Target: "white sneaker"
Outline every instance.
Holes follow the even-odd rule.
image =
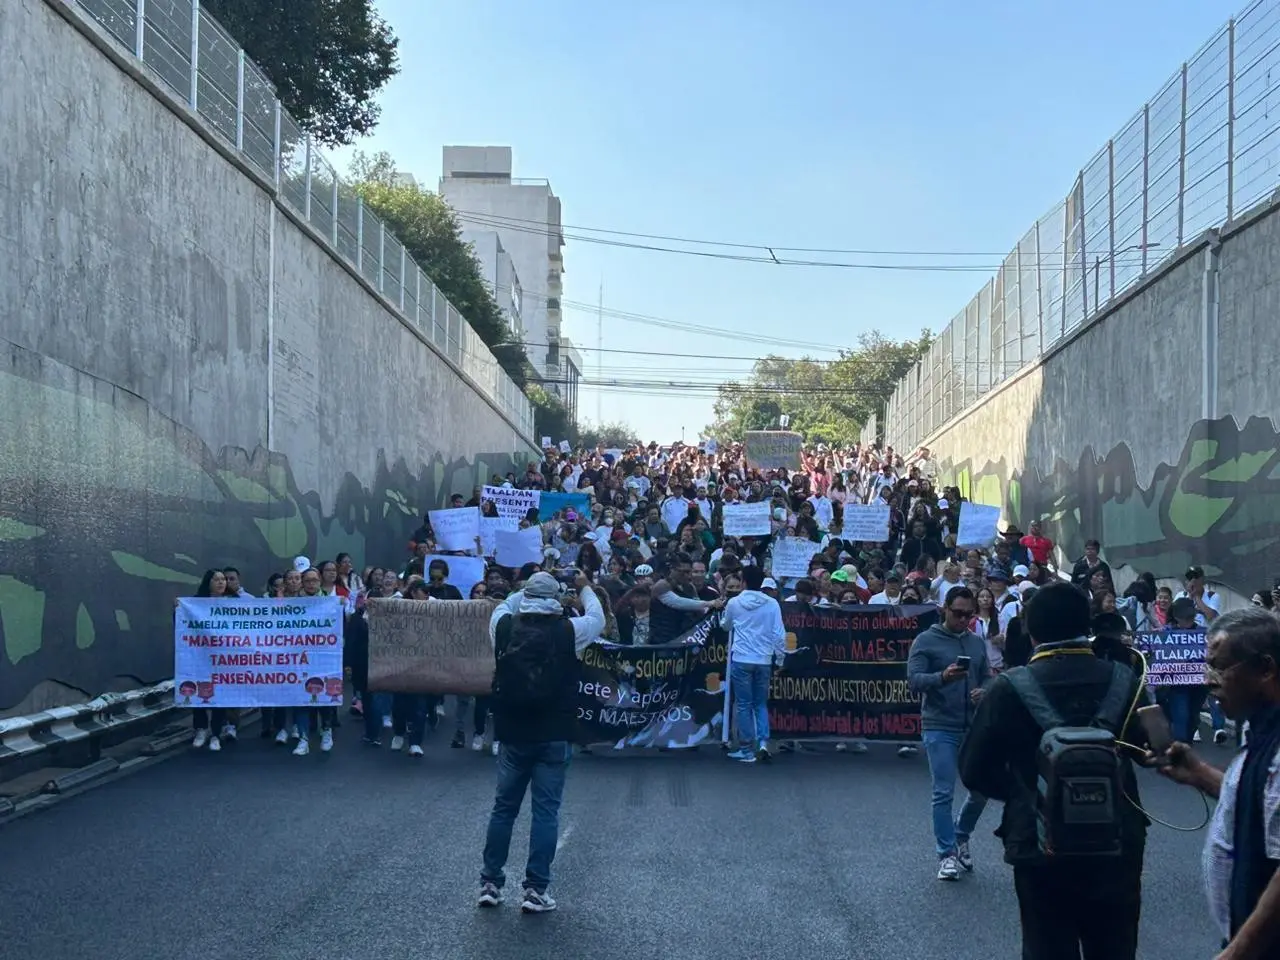
[[[233,741],[237,741],[237,734],[236,725],[227,723],[223,727],[221,733],[221,739]]]
[[[937,877],[938,880],[947,881],[957,881],[960,877],[960,866],[955,856],[949,855],[940,859]]]
[[[403,749],[405,741],[405,738],[401,735],[397,735],[392,738],[390,746],[390,751],[399,751]]]
[[[557,908],[556,901],[547,893],[539,893],[531,889],[525,889],[521,907],[522,913],[529,914],[551,912]]]
[[[490,882],[483,882],[477,901],[477,907],[487,908],[498,907],[503,901],[503,895],[501,890],[494,884]]]
[[[278,731],[275,737],[275,742],[280,745],[287,745],[289,738],[289,731],[282,729]]]
[[[490,744],[490,749],[492,756],[497,757],[500,751],[500,743],[495,740]]]
[[[478,734],[473,736],[471,746],[472,751],[477,752],[483,751],[484,747],[484,737]]]
[[[866,743],[861,741],[855,741],[846,744],[847,752],[855,754],[864,754],[868,753],[868,747]]]
[[[292,725],[290,732],[290,739],[297,740],[301,738],[300,730],[296,723]]]
[[[898,748],[897,753],[898,757],[906,759],[913,758],[918,754],[918,747],[911,745],[903,745]]]
[[[328,752],[332,750],[334,744],[333,731],[327,728],[322,731],[321,748],[322,752]]]
[[[196,729],[191,746],[195,749],[201,749],[205,747],[209,740],[209,733],[208,729]]]
[[[309,755],[309,740],[306,738],[299,738],[298,744],[297,744],[292,752],[294,756],[302,757]]]
[[[410,745],[408,752],[411,757],[419,758],[423,757],[424,753],[423,748],[419,745]]]
[[[393,726],[393,721],[391,715],[383,715],[382,725],[384,729],[391,729]]]
[[[221,749],[220,737],[214,736],[210,738],[208,745],[208,749],[213,752],[219,752]]]
[[[1193,738],[1193,742],[1197,743],[1202,742],[1202,736],[1200,730],[1197,729],[1194,733]]]

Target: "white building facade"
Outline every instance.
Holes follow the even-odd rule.
[[[444,146],[440,194],[454,210],[465,233],[493,232],[509,257],[522,290],[520,309],[522,341],[531,362],[553,391],[567,401],[566,378],[561,371],[566,352],[561,350],[563,249],[561,203],[546,179],[512,178],[512,148],[500,146]],[[576,381],[581,369],[580,357],[576,362],[574,377],[576,405]]]
[[[525,339],[523,316],[523,293],[518,274],[513,261],[503,245],[500,237],[496,231],[464,228],[461,232],[463,240],[471,245],[480,264],[482,278],[506,318],[513,337],[523,343]]]

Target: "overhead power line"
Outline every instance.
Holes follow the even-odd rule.
[[[991,255],[1001,257],[1001,263],[969,264],[851,262],[777,257],[776,249],[742,244],[735,248],[758,249],[765,253],[754,255],[697,249],[687,249],[568,233],[562,229],[553,231],[545,224],[538,225],[537,221],[524,222],[491,214],[471,213],[454,210],[460,220],[481,226],[546,237],[557,237],[612,247],[699,257],[711,259],[782,266],[853,269],[896,272],[995,273],[1003,267],[1003,260],[1014,252]],[[1061,253],[1041,255],[1041,264],[1062,265]],[[1142,258],[1123,258],[1116,256],[1113,261],[1120,266],[1140,263]],[[879,251],[880,256],[901,256],[914,255],[905,251]],[[1023,257],[1022,267],[1035,266],[1035,257]],[[974,254],[956,253],[955,256],[978,256]]]

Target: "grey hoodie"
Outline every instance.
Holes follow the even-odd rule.
[[[990,670],[984,641],[970,630],[954,634],[941,624],[935,624],[915,638],[911,646],[907,663],[908,685],[913,694],[923,694],[922,712],[922,727],[926,731],[966,732],[977,706],[968,699],[972,690],[985,685],[990,680]],[[969,675],[966,680],[943,685],[942,672],[962,654],[970,657]]]

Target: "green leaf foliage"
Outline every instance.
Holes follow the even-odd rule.
[[[819,361],[808,358],[792,359],[770,356],[758,360],[745,380],[720,386],[714,408],[715,422],[707,427],[703,434],[723,440],[739,440],[747,430],[778,429],[780,415],[790,416],[788,429],[802,433],[808,442],[844,446],[856,442],[862,427],[872,415],[880,414],[896,386],[933,342],[933,334],[927,328],[915,339],[898,342],[887,339],[876,330],[859,335],[856,348],[842,351],[835,361]]]
[[[398,41],[388,24],[376,12],[372,0],[202,0],[203,7],[238,41],[275,86],[283,107],[323,145],[346,145],[375,128],[381,111],[373,97],[398,72],[397,51]]]
[[[441,292],[490,348],[513,341],[513,336],[506,318],[484,280],[473,247],[462,239],[459,225],[452,210],[440,196],[396,175],[396,166],[388,154],[380,153],[370,157],[357,152],[351,170],[356,192],[363,197],[366,208],[376,215],[396,237]],[[497,356],[508,373],[523,360],[522,351],[505,350]]]

